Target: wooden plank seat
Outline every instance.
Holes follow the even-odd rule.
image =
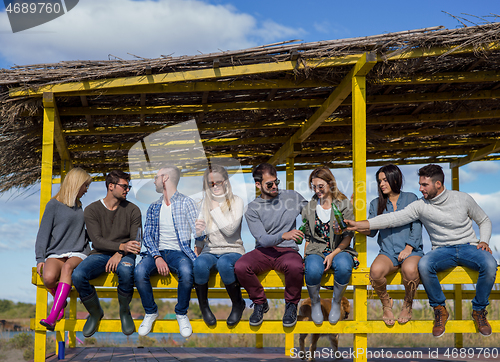
[[[284,328],[281,320],[265,320],[260,327],[249,326],[248,320],[242,320],[237,326],[228,327],[223,319],[214,326],[207,326],[202,319],[190,320],[194,333],[221,333],[256,334],[256,347],[262,347],[262,334],[286,334],[285,354],[289,355],[294,343],[294,334],[306,333],[431,333],[434,320],[413,320],[403,325],[397,324],[388,328],[382,320],[356,320],[354,312],[354,320],[340,321],[334,326],[327,322],[318,327],[312,322],[298,322],[294,327]],[[457,266],[449,271],[438,273],[442,285],[456,285],[455,289],[446,289],[445,294],[448,300],[454,300],[460,295],[460,301],[473,299],[476,290],[462,289],[461,284],[473,284],[477,278],[478,272]],[[37,359],[37,351],[45,353],[46,329],[37,322],[46,317],[48,296],[42,280],[33,267],[32,272],[32,282],[37,288],[36,318],[31,319],[30,326],[35,332],[35,362],[42,359]],[[70,292],[69,317],[58,322],[55,329],[57,340],[64,340],[64,332],[69,331],[69,346],[73,348],[76,344],[75,332],[82,331],[86,319],[76,319],[76,309],[78,294],[74,288]],[[284,276],[274,270],[259,276],[269,299],[283,299],[284,291]],[[177,277],[171,274],[166,277],[154,276],[151,280],[155,298],[177,298]],[[92,281],[100,298],[116,298],[118,279],[114,273],[106,273]],[[353,299],[352,308],[367,308],[366,304],[357,306],[353,289],[358,288],[366,289],[369,284],[369,268],[361,268],[353,271],[350,286],[346,292],[346,298]],[[465,320],[448,320],[446,327],[446,333],[475,333],[477,330],[471,318],[467,315]],[[209,298],[229,299],[219,274],[211,275],[209,283]],[[159,320],[155,322],[151,333],[179,333],[177,320]],[[393,299],[404,299],[401,274],[398,272],[388,277],[388,284],[402,287],[388,290]],[[121,332],[121,327],[119,319],[103,319],[97,332]],[[327,272],[322,279],[322,285],[333,285],[333,272]],[[500,333],[500,320],[489,320],[494,333]],[[418,289],[416,299],[426,300],[427,296],[424,290]],[[493,289],[490,299],[500,300],[500,290]],[[332,290],[321,289],[322,298],[331,298]],[[308,294],[304,284],[302,291],[302,298],[307,298]],[[136,331],[143,320],[135,320]],[[496,283],[500,283],[500,273],[496,274]],[[246,291],[242,288],[243,298],[248,298]],[[136,290],[133,298],[141,298]],[[192,298],[196,301],[196,295],[193,289]]]

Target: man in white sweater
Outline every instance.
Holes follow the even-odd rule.
[[[435,318],[433,334],[436,338],[444,335],[445,327],[449,315],[445,306],[445,298],[436,273],[457,266],[464,266],[479,272],[476,289],[476,295],[472,302],[473,311],[472,316],[481,335],[488,336],[492,333],[491,328],[486,318],[487,312],[485,308],[489,303],[488,299],[495,281],[497,268],[497,263],[488,245],[491,234],[491,221],[470,195],[462,192],[447,190],[444,186],[444,173],[439,165],[429,164],[418,171],[420,188],[423,198],[413,202],[402,210],[387,214],[380,215],[371,219],[357,222],[349,220],[345,220],[349,226],[348,230],[357,231],[382,229],[395,227],[404,225],[416,220],[420,220],[429,234],[433,249],[419,261],[419,272],[431,306],[434,308]],[[472,226],[472,219],[479,227],[480,238],[478,240]]]

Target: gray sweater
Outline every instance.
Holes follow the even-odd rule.
[[[250,231],[256,240],[256,248],[261,247],[270,247],[274,246],[283,247],[290,247],[298,250],[298,247],[294,240],[286,240],[282,239],[283,233],[290,231],[296,228],[296,219],[307,202],[300,194],[292,190],[281,190],[277,196],[270,200],[265,200],[259,196],[249,204],[245,216]]]
[[[45,261],[46,258],[51,255],[58,255],[70,252],[77,252],[89,254],[90,249],[85,234],[84,214],[82,208],[75,205],[72,208],[60,202],[53,198],[47,203],[40,225],[36,240],[35,248],[36,260],[37,264]]]
[[[422,198],[410,204],[400,211],[380,215],[368,220],[370,225],[370,229],[383,229],[401,226],[412,222],[419,219],[425,227],[429,235],[433,248],[470,243],[475,246],[480,242],[489,243],[492,229],[491,221],[485,213],[477,204],[471,196],[463,192],[447,190],[445,189],[441,194],[432,199],[428,200]],[[472,219],[479,225],[480,239],[478,240],[472,226]]]

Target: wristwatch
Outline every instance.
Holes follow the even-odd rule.
[[[122,255],[123,256],[127,255],[126,254],[126,252],[122,250],[118,250],[118,253]]]

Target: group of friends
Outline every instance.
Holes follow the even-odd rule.
[[[203,321],[211,327],[217,321],[209,306],[208,285],[210,274],[218,271],[233,305],[226,322],[229,327],[238,324],[246,307],[240,287],[246,290],[254,307],[248,324],[259,327],[270,307],[258,275],[271,270],[284,273],[285,279],[283,327],[293,327],[297,321],[297,306],[300,300],[304,277],[311,302],[311,316],[315,324],[321,325],[324,319],[320,299],[321,278],[328,269],[334,272],[333,294],[328,321],[336,325],[341,315],[340,303],[357,262],[357,252],[350,246],[356,231],[374,237],[378,233],[379,252],[370,269],[370,282],[382,302],[384,323],[392,326],[396,320],[392,310],[393,302],[386,289],[388,275],[401,269],[405,291],[405,298],[397,321],[401,324],[411,321],[413,300],[418,284],[422,282],[435,313],[433,335],[438,338],[444,334],[448,313],[437,273],[459,265],[479,271],[476,294],[472,302],[472,316],[480,334],[487,336],[493,333],[486,317],[489,297],[496,278],[497,264],[488,245],[491,234],[491,221],[469,194],[445,189],[443,168],[433,164],[420,168],[418,175],[423,199],[402,190],[403,178],[400,168],[391,164],[381,167],[376,174],[379,197],[370,202],[369,220],[354,221],[352,202],[339,190],[332,171],[326,166],[315,168],[309,176],[309,187],[315,193],[309,202],[294,190],[280,190],[276,168],[265,162],[255,167],[252,174],[260,195],[245,207],[243,200],[233,193],[228,173],[222,165],[210,164],[203,174],[203,199],[198,206],[194,200],[178,191],[182,171],[174,166],[161,167],[154,178],[155,189],[162,196],[148,207],[143,234],[141,213],[138,207],[125,199],[131,187],[129,174],[115,169],[106,175],[106,196],[82,209],[81,199],[93,179],[82,168],[74,168],[66,176],[59,191],[46,205],[35,245],[37,270],[49,292],[55,297],[49,316],[39,322],[49,330],[53,330],[57,321],[63,318],[69,292],[73,284],[89,314],[82,333],[87,338],[95,333],[104,314],[91,280],[106,272],[114,272],[118,277],[117,293],[122,332],[128,336],[136,331],[129,307],[136,286],[146,314],[137,332],[143,337],[150,332],[158,314],[150,278],[154,275],[176,274],[178,279],[178,295],[175,312],[181,336],[188,337],[193,333],[187,313],[193,287],[196,292]],[[241,233],[243,214],[255,241],[255,249],[245,253]],[[422,244],[422,224],[427,228],[433,249],[424,255]],[[136,256],[140,254],[142,242],[147,251],[136,266]],[[299,254],[299,243],[305,239],[304,258]],[[479,226],[479,241],[473,229],[472,220]],[[300,215],[304,226],[297,229],[296,218]],[[335,217],[340,210],[344,220]]]

